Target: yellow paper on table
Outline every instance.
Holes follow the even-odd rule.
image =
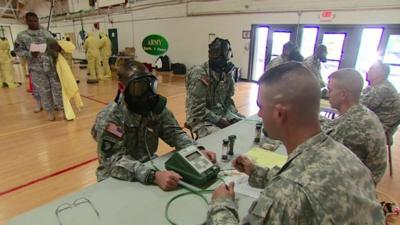
[[[285,164],[287,160],[287,156],[276,153],[257,147],[254,147],[248,151],[245,155],[249,157],[256,165],[261,167],[274,168],[272,167],[277,166],[281,167]]]

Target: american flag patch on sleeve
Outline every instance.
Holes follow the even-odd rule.
[[[113,123],[109,123],[107,126],[107,127],[106,131],[116,136],[117,137],[122,138],[123,134],[123,130],[118,126]]]

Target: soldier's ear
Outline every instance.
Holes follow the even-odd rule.
[[[286,106],[281,104],[276,104],[274,107],[273,113],[273,117],[279,124],[283,124],[287,122],[288,110]]]

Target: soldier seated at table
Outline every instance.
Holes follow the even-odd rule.
[[[186,123],[199,138],[206,136],[239,121],[244,117],[238,111],[233,100],[235,79],[234,81],[235,66],[230,60],[232,56],[232,52],[230,43],[227,39],[216,38],[209,46],[209,60],[204,64],[191,68],[186,77],[186,87],[187,91],[186,104],[186,111],[187,119]]]
[[[92,135],[98,143],[99,166],[96,173],[98,181],[111,177],[123,180],[132,181],[138,181],[144,184],[155,184],[164,190],[170,190],[176,188],[182,177],[178,174],[172,171],[158,171],[151,167],[144,164],[143,163],[154,157],[157,150],[159,138],[178,150],[185,148],[196,143],[182,130],[171,111],[166,106],[167,100],[164,96],[157,94],[157,78],[144,70],[143,67],[136,62],[128,60],[120,68],[118,73],[120,90],[123,94],[118,98],[116,103],[112,103],[100,112],[96,118],[96,122],[92,129]],[[210,160],[215,161],[215,153],[207,150],[201,150]]]
[[[320,96],[320,85],[314,75],[300,63],[290,62],[270,69],[259,79],[259,90],[257,102],[260,109],[258,115],[262,118],[266,130],[269,136],[282,141],[286,148],[288,156],[287,162],[280,168],[269,169],[255,166],[250,159],[244,156],[240,156],[233,161],[233,166],[241,172],[245,172],[249,177],[249,185],[264,189],[250,207],[246,216],[240,220],[235,199],[234,183],[227,185],[223,184],[214,191],[208,212],[207,225],[233,225],[240,224],[263,225],[282,224],[291,225],[348,224],[386,224],[382,209],[376,197],[375,186],[369,171],[358,158],[351,151],[322,132],[318,121]]]

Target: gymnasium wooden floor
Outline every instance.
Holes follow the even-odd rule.
[[[80,72],[81,81],[79,85],[85,106],[75,121],[69,122],[63,120],[60,114],[55,122],[48,122],[46,113],[42,112],[37,114],[33,113],[34,101],[31,95],[26,92],[26,83],[21,87],[13,89],[0,89],[0,196],[0,224],[4,224],[10,219],[22,213],[68,194],[79,190],[95,183],[95,170],[98,164],[96,150],[96,144],[89,133],[96,115],[108,102],[112,101],[116,92],[117,84],[115,80],[103,81],[96,85],[86,85],[85,80],[86,70]],[[185,120],[185,90],[183,77],[166,74],[158,74],[159,80],[159,92],[168,98],[168,107],[172,110],[180,124],[183,125]],[[393,177],[389,177],[388,171],[382,181],[378,186],[379,191],[386,195],[379,194],[385,199],[391,198],[400,203],[400,189],[399,138],[396,138],[393,152],[394,172]],[[245,115],[251,115],[257,113],[256,99],[257,95],[257,85],[253,83],[239,82],[236,88],[235,101],[240,112]],[[164,154],[170,150],[169,146],[163,143],[159,146],[159,154]]]

